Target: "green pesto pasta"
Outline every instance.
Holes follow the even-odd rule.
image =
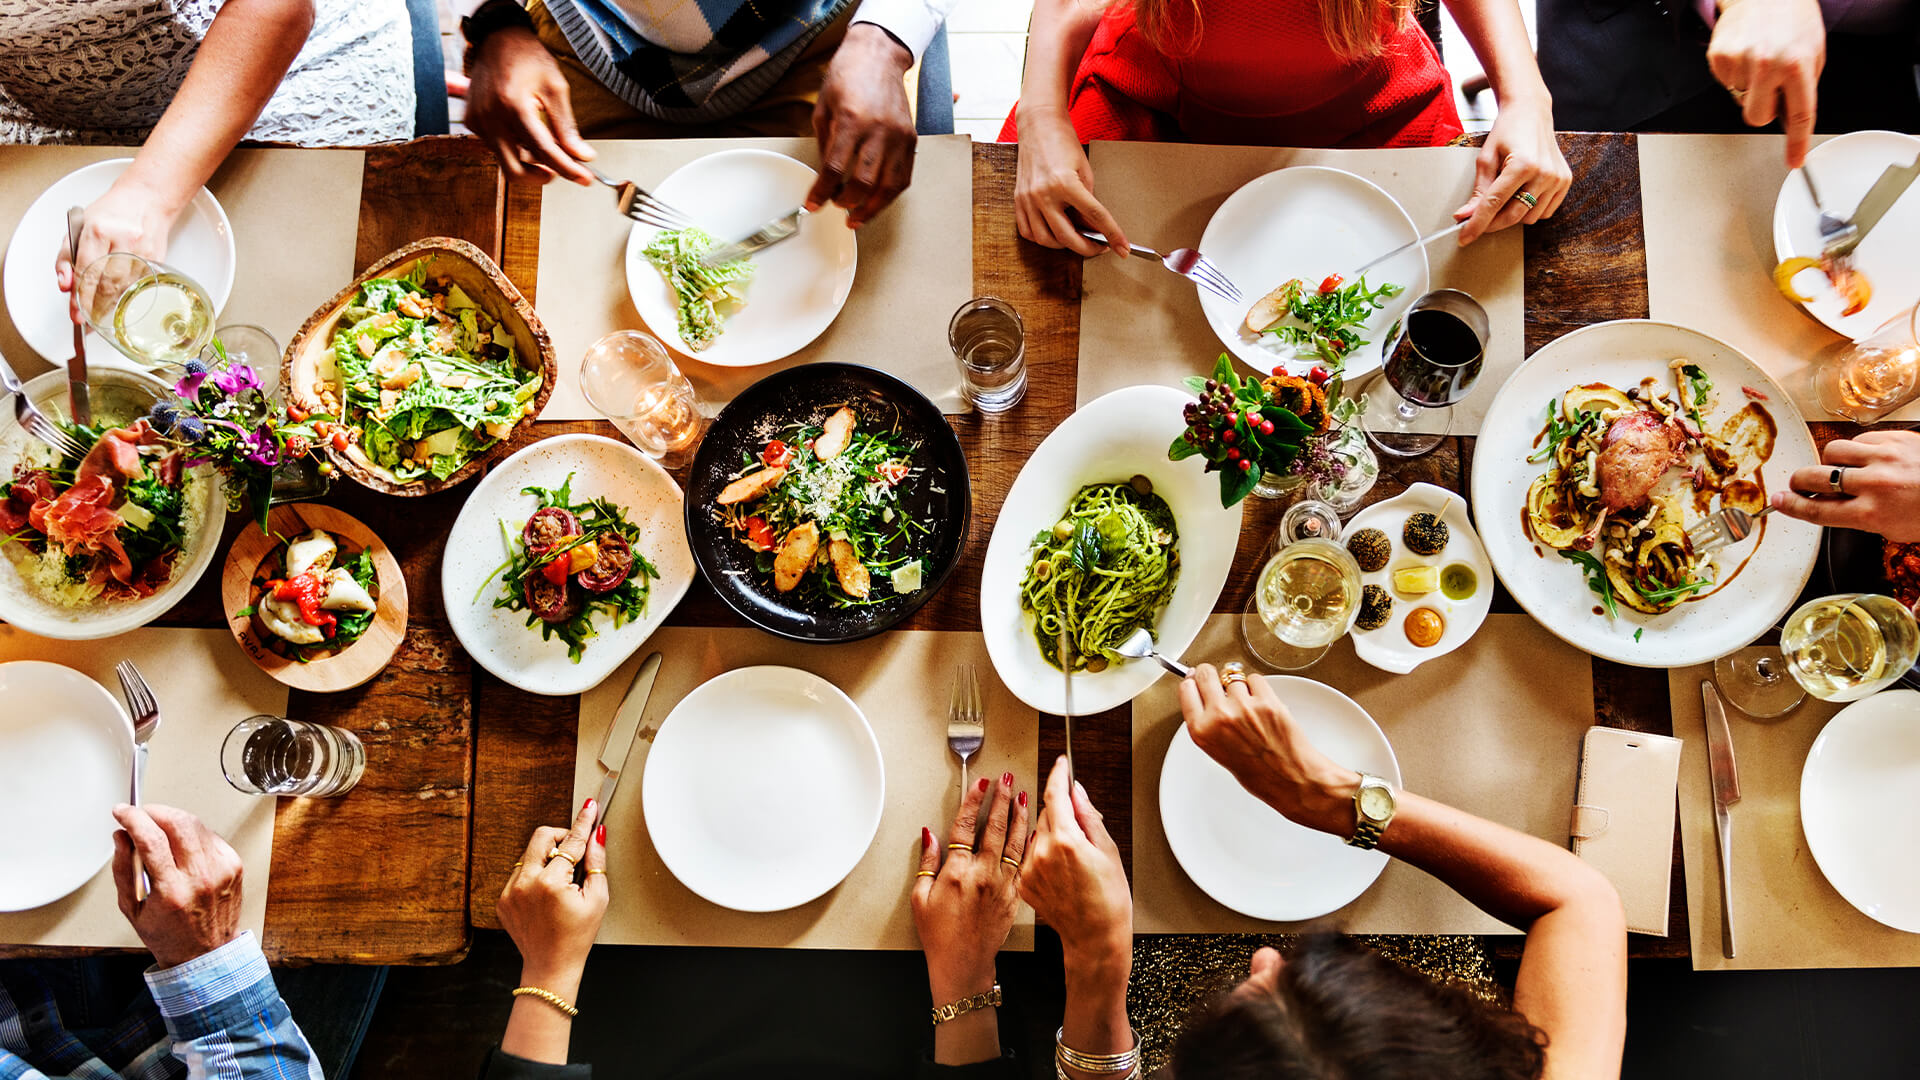
[[[659,269],[678,298],[677,329],[682,341],[693,351],[703,350],[722,332],[725,316],[745,303],[744,288],[755,272],[751,260],[739,259],[711,267],[701,265],[700,258],[715,245],[714,237],[699,228],[688,228],[658,233],[647,246],[643,254]]]
[[[1099,671],[1106,667],[1113,649],[1142,626],[1151,628],[1172,595],[1179,571],[1177,527],[1170,509],[1144,476],[1128,482],[1084,486],[1071,500],[1064,518],[1035,538],[1032,558],[1021,586],[1021,607],[1034,616],[1033,631],[1042,656],[1058,669],[1057,638],[1064,625],[1073,644],[1073,669]]]

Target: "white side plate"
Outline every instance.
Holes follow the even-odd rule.
[[[1911,189],[1896,202],[1852,255],[1855,267],[1865,273],[1874,291],[1871,301],[1859,314],[1842,316],[1846,304],[1816,272],[1803,272],[1794,283],[1814,299],[1804,307],[1818,320],[1849,339],[1867,336],[1920,300],[1920,261],[1914,254],[1920,247],[1920,194]],[[1848,217],[1888,165],[1908,165],[1920,154],[1920,137],[1884,131],[1857,131],[1839,136],[1815,146],[1806,157],[1828,211]],[[1819,214],[1803,179],[1794,171],[1784,182],[1772,216],[1776,262],[1795,256],[1817,257],[1821,246],[1818,225]]]
[[[1388,672],[1406,674],[1424,662],[1457,649],[1479,630],[1490,608],[1496,576],[1461,497],[1436,486],[1417,482],[1400,496],[1372,505],[1354,517],[1343,532],[1348,539],[1362,528],[1378,528],[1387,534],[1394,551],[1383,570],[1362,573],[1363,585],[1381,585],[1394,603],[1387,624],[1370,632],[1356,628],[1350,633],[1358,657]],[[1405,596],[1396,590],[1391,580],[1396,569],[1423,564],[1441,570],[1461,562],[1473,568],[1477,581],[1475,592],[1460,602],[1448,598],[1438,590],[1422,596]],[[1422,511],[1439,513],[1450,534],[1447,545],[1435,556],[1420,556],[1407,549],[1402,536],[1407,518]],[[1406,615],[1419,608],[1434,608],[1446,620],[1442,636],[1437,644],[1423,649],[1412,644],[1403,632]]]
[[[1920,862],[1911,856],[1920,846],[1920,691],[1888,690],[1851,704],[1834,716],[1815,740],[1803,768],[1800,799],[1801,821],[1810,851],[1824,875],[1845,900],[1876,921],[1905,932],[1920,933]],[[1872,818],[1871,828],[1862,828],[1863,816]]]
[[[22,911],[50,903],[82,887],[112,856],[113,807],[127,800],[132,756],[133,726],[115,698],[99,684],[68,667],[40,661],[16,661],[0,665],[0,764],[0,863],[0,911]]]

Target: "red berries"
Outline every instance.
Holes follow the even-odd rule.
[[[1242,459],[1237,463],[1242,472],[1252,472],[1253,464],[1251,461]]]
[[[1260,422],[1259,429],[1260,433],[1264,435],[1272,435],[1275,430],[1275,426],[1272,421],[1269,420]]]

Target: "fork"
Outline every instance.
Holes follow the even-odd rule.
[[[1703,519],[1687,531],[1687,539],[1695,554],[1704,554],[1743,540],[1753,531],[1754,523],[1771,512],[1773,507],[1769,504],[1754,515],[1736,507],[1728,507]]]
[[[695,223],[684,214],[659,200],[649,192],[630,181],[616,181],[590,167],[589,172],[602,184],[615,190],[618,211],[633,220],[665,230],[676,230],[690,227]]]
[[[1193,281],[1201,287],[1230,302],[1237,303],[1242,299],[1240,290],[1209,260],[1197,250],[1186,248],[1174,249],[1164,255],[1150,248],[1129,244],[1129,251],[1133,254],[1157,259],[1169,270]],[[1110,243],[1102,233],[1082,229],[1080,235],[1103,245]]]
[[[964,796],[967,784],[967,768],[969,760],[982,746],[984,735],[984,714],[977,677],[972,665],[963,665],[957,670],[950,699],[947,738],[948,746],[961,760],[961,791]]]
[[[63,455],[77,459],[86,457],[87,448],[39,411],[33,404],[17,376],[4,359],[0,357],[0,386],[13,394],[15,416],[20,425],[27,433]]]
[[[1803,164],[1800,171],[1804,182],[1819,214],[1818,227],[1821,238],[1823,257],[1844,245],[1858,233],[1858,227],[1850,221],[1826,209],[1819,193],[1809,165]]]
[[[142,801],[142,763],[147,756],[146,745],[160,726],[161,718],[156,699],[132,660],[123,660],[116,665],[115,671],[134,722],[134,740],[135,752],[130,781],[130,804],[138,808]],[[146,876],[136,848],[134,856],[133,871],[135,900],[144,900],[147,890]]]

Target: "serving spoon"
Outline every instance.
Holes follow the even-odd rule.
[[[1152,632],[1144,627],[1137,630],[1112,650],[1119,656],[1129,660],[1152,659],[1159,663],[1167,672],[1184,679],[1191,674],[1191,668],[1177,661],[1169,659],[1155,650]]]

